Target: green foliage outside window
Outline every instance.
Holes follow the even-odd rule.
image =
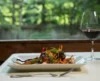
[[[65,29],[69,31],[69,34],[74,34],[76,33],[78,29],[80,24],[81,16],[83,12],[84,11],[88,9],[92,9],[98,11],[99,13],[100,9],[100,1],[98,0],[0,0],[0,30],[2,28],[11,29],[15,28],[14,29],[18,28],[22,29],[26,27],[26,26],[30,28],[29,26],[32,26],[34,28],[33,26],[36,26],[34,30],[36,31],[33,35],[30,36],[31,39],[36,33],[41,31],[42,33],[46,32],[46,33],[50,30],[56,29],[54,30],[59,30],[59,29],[65,32],[66,32]],[[37,31],[38,29],[40,31]],[[45,27],[45,31],[44,29]],[[39,37],[41,37],[40,35]],[[36,38],[38,38],[37,36]]]

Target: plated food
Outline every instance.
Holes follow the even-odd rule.
[[[82,67],[85,63],[85,59],[83,57],[74,55],[73,57],[73,55],[69,53],[69,55],[61,49],[63,49],[63,46],[61,45],[57,48],[52,47],[48,48],[42,48],[42,49],[41,53],[19,53],[15,54],[17,53],[11,55],[11,58],[10,56],[8,66],[16,70],[21,70],[30,71],[28,70],[35,71],[46,71],[51,70],[49,71],[53,70],[53,71],[57,70],[57,71],[61,70],[65,70],[73,68],[78,68]]]
[[[51,47],[49,48],[42,48],[41,53],[39,57],[36,57],[32,59],[28,59],[24,61],[20,60],[22,59],[16,59],[19,60],[15,63],[20,64],[74,64],[75,63],[75,59],[74,59],[73,55],[69,57],[67,57],[64,53],[62,44],[61,46],[60,44],[58,48]],[[20,61],[24,63],[17,62]]]

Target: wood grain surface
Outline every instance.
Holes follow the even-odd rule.
[[[86,51],[86,52],[90,51],[91,47],[91,42],[88,40],[18,40],[20,41],[16,40],[18,41],[14,40],[16,41],[0,41],[0,61],[3,61],[7,59],[11,54],[16,53],[30,53],[35,52],[33,53],[40,52],[43,46],[44,47],[57,47],[61,44],[62,44],[64,48],[62,49],[66,52],[79,52]],[[94,47],[95,51],[100,51],[100,40],[96,40],[95,42],[95,46]]]

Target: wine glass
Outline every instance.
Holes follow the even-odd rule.
[[[89,39],[91,42],[91,54],[89,58],[86,59],[90,61],[91,61],[95,59],[94,56],[94,42],[95,38],[99,35],[100,31],[100,27],[99,26],[97,12],[95,11],[88,11],[90,10],[83,12],[80,26],[80,29],[84,34],[88,39],[89,37]]]

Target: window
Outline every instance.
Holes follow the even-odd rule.
[[[85,37],[80,31],[79,29],[82,12],[86,10],[87,9],[95,9],[93,10],[99,11],[100,9],[100,1],[98,0],[0,0],[0,40],[17,39],[84,39]],[[100,14],[99,16],[99,21],[100,19]]]

